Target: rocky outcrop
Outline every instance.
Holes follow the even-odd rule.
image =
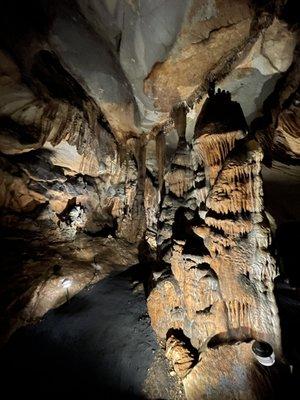
[[[8,54],[2,51],[0,86],[1,90],[0,119],[1,132],[0,147],[1,154],[0,201],[1,211],[0,215],[2,240],[4,245],[1,294],[4,318],[2,322],[1,341],[6,339],[18,326],[36,321],[50,309],[59,305],[88,285],[97,281],[118,268],[125,268],[137,262],[137,238],[132,235],[131,224],[138,219],[145,225],[145,211],[135,207],[138,202],[143,204],[144,192],[138,184],[138,173],[141,169],[135,162],[138,146],[133,146],[122,159],[118,144],[93,103],[72,77],[67,75],[71,99],[67,101],[55,97],[41,98],[22,81],[20,69]],[[64,85],[53,71],[52,79],[58,79],[57,85]],[[67,295],[63,281],[71,285]],[[129,236],[134,245],[122,241]],[[139,234],[143,235],[144,230],[140,223]],[[13,253],[20,248],[20,257]],[[148,185],[146,190],[151,191],[153,185]],[[145,180],[143,175],[140,180],[142,185]],[[96,261],[101,253],[101,262]]]
[[[287,75],[280,80],[277,86],[275,93],[266,100],[264,107],[264,116],[254,121],[253,126],[257,138],[265,150],[266,157],[269,162],[273,159],[289,164],[298,164],[299,160],[299,114],[299,86],[300,78],[298,49],[295,54],[295,59]]]
[[[6,237],[1,240],[4,251],[2,257],[2,282],[0,290],[1,306],[1,320],[0,341],[2,345],[16,329],[23,325],[38,322],[48,310],[55,308],[67,301],[85,287],[98,281],[113,273],[119,272],[138,262],[138,252],[135,245],[130,245],[125,241],[111,237],[90,237],[81,233],[76,235],[73,240],[68,242],[56,241],[49,243],[43,238],[29,232],[16,231],[11,229]]]
[[[297,41],[299,34],[295,26],[287,33],[290,35],[290,48],[295,50],[290,56],[292,62],[284,68],[285,74],[278,74],[279,78],[273,92],[265,99],[262,109],[262,116],[254,120],[252,124],[252,129],[264,150],[266,161],[270,167],[272,159],[289,164],[298,164],[299,158],[299,85],[300,81],[299,58],[299,45]],[[277,49],[283,51],[284,47],[283,42]],[[278,30],[280,25],[278,20],[274,22]],[[286,52],[284,52],[284,61],[286,58]],[[274,45],[275,39],[270,43]]]
[[[245,53],[237,63],[234,69],[223,79],[219,83],[220,87],[225,90],[229,90],[232,95],[232,99],[239,102],[242,108],[248,123],[250,123],[256,118],[260,116],[263,111],[263,106],[264,102],[273,92],[277,83],[289,69],[293,61],[295,47],[297,43],[297,31],[290,28],[285,21],[275,18],[270,25],[260,32],[248,52]]]

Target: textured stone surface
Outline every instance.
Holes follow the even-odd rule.
[[[220,83],[220,88],[231,91],[233,100],[238,101],[241,105],[248,123],[252,122],[255,117],[259,116],[262,110],[264,101],[274,90],[277,81],[288,69],[292,63],[295,46],[297,42],[297,37],[296,32],[290,31],[286,23],[275,19],[271,25],[264,31],[260,35],[246,55],[229,75]]]
[[[251,343],[241,343],[230,346],[225,345],[218,348],[209,350],[203,354],[201,360],[192,371],[184,380],[185,391],[189,394],[188,398],[195,400],[200,398],[213,399],[231,399],[235,398],[248,399],[276,398],[276,378],[278,378],[279,371],[272,376],[255,361],[251,353]]]
[[[273,291],[273,282],[277,274],[275,262],[270,252],[271,231],[264,211],[261,172],[262,150],[255,140],[247,138],[243,129],[244,121],[242,112],[226,93],[219,92],[208,97],[196,124],[193,148],[199,169],[205,170],[204,180],[209,193],[199,201],[195,210],[188,209],[188,202],[184,201],[185,213],[193,215],[176,231],[176,216],[166,221],[172,234],[169,239],[171,246],[171,273],[168,277],[162,275],[148,298],[148,308],[153,328],[166,348],[166,355],[172,362],[176,373],[183,379],[187,399],[208,398],[232,398],[234,389],[236,399],[257,398],[262,390],[267,397],[271,386],[263,377],[254,384],[254,389],[244,394],[248,379],[253,384],[252,377],[256,370],[255,362],[246,342],[253,339],[267,341],[272,345],[277,357],[281,359],[281,344],[279,318]],[[234,376],[232,360],[236,356],[236,365],[242,364],[248,375],[242,379]],[[198,362],[189,350],[189,342],[199,356]],[[240,348],[227,346],[232,342],[244,342]],[[216,374],[209,373],[210,359],[212,364]],[[221,346],[219,350],[208,350],[215,346]],[[223,383],[222,370],[226,376],[227,381]],[[226,365],[226,357],[230,358],[230,366]],[[220,355],[228,349],[228,356]],[[216,367],[224,360],[224,367]]]
[[[0,217],[4,263],[1,268],[4,320],[3,338],[23,323],[37,320],[49,309],[67,300],[61,279],[73,279],[71,295],[110,272],[142,261],[152,277],[145,286],[152,323],[162,343],[173,337],[176,351],[170,351],[170,358],[180,375],[188,377],[198,360],[191,347],[201,352],[210,340],[249,340],[255,338],[269,340],[280,355],[280,342],[277,313],[272,291],[276,270],[270,247],[271,239],[270,220],[273,234],[281,230],[280,224],[299,219],[297,195],[282,182],[289,181],[298,189],[299,137],[299,29],[292,1],[203,0],[95,0],[23,2],[12,0],[2,5],[0,17]],[[264,168],[269,208],[275,219],[264,211],[261,175],[262,161],[272,169]],[[286,204],[270,200],[270,187],[286,188]],[[211,92],[214,84],[232,93],[220,92],[214,97]],[[235,352],[236,348],[228,351],[228,355],[244,360]],[[181,331],[174,336],[170,329]]]
[[[11,232],[9,237],[2,241],[2,246],[5,251],[2,258],[3,262],[1,272],[1,279],[2,283],[0,291],[1,303],[1,323],[0,340],[2,344],[12,332],[22,325],[36,322],[49,310],[57,307],[67,301],[86,286],[95,283],[113,273],[121,271],[138,262],[136,246],[127,243],[113,238],[103,238],[99,237],[91,238],[83,234],[79,235],[71,242],[57,242],[47,243],[45,238],[41,239],[29,233],[20,237]],[[70,286],[66,289],[63,282],[67,281]]]
[[[186,26],[182,27],[181,34],[175,46],[174,45],[168,59],[161,64],[157,64],[145,82],[145,90],[156,100],[155,104],[164,111],[168,111],[173,104],[188,99],[198,87],[204,84],[206,76],[223,57],[242,44],[249,35],[251,19],[251,12],[246,1],[239,2],[233,1],[229,3],[209,1],[204,3],[194,1],[186,17]],[[180,79],[174,80],[175,74]],[[217,43],[222,43],[221,47]],[[205,53],[205,57],[201,56]]]

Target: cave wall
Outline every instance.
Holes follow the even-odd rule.
[[[219,217],[221,204],[228,213],[239,211],[217,197],[231,175],[231,165],[243,162],[246,176],[254,163],[258,176],[262,160],[268,167],[280,165],[280,176],[299,162],[299,102],[298,23],[293,1],[239,1],[235,0],[133,1],[80,0],[76,1],[32,1],[26,2],[13,1],[3,4],[0,19],[0,214],[3,255],[1,298],[3,320],[1,336],[5,341],[18,326],[38,320],[48,309],[58,306],[87,285],[145,259],[154,264],[152,287],[167,269],[181,263],[182,240],[188,235],[191,248],[206,244],[208,261],[210,254],[226,244],[203,238],[198,218],[205,219],[205,228],[226,229],[232,236],[256,231],[268,242],[269,228],[261,227],[265,220],[261,197],[261,181],[257,176],[257,204],[248,210],[247,218],[240,216],[238,221]],[[217,140],[199,141],[194,132],[202,132],[207,123],[196,119],[207,99],[210,81],[231,92],[232,99],[241,105],[245,118],[242,125],[221,133],[215,126]],[[251,142],[234,158],[225,159],[237,140],[243,139],[247,131],[261,145],[253,148]],[[245,246],[254,246],[266,262],[269,252],[265,244],[258,250],[253,236]],[[67,294],[63,285],[66,278],[73,282]],[[188,278],[185,285],[194,287],[199,281]],[[273,262],[270,258],[269,282],[273,280]],[[216,149],[220,150],[220,158],[212,157]],[[216,285],[214,278],[209,279],[212,288]],[[225,274],[226,282],[234,278]]]

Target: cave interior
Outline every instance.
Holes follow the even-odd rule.
[[[300,275],[298,249],[300,241],[300,118],[299,12],[295,0],[4,0],[0,6],[0,210],[1,254],[0,277],[0,356],[2,368],[2,392],[15,396],[63,396],[157,400],[242,400],[296,398],[300,388],[300,347],[298,337],[298,324],[300,316]]]

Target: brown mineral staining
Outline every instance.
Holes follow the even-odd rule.
[[[202,398],[209,399],[232,399],[259,400],[265,395],[275,397],[274,379],[268,372],[259,367],[251,353],[251,343],[239,343],[231,345],[224,345],[214,349],[210,349],[201,354],[201,360],[183,380],[184,387],[188,399],[197,400]],[[275,373],[275,379],[277,378]]]
[[[210,4],[211,18],[206,18],[206,5],[197,0],[192,2],[186,22],[179,34],[180,39],[172,49],[167,59],[162,63],[156,63],[144,82],[144,91],[149,97],[153,97],[156,108],[168,111],[172,108],[172,105],[189,98],[197,89],[205,84],[205,77],[223,58],[227,58],[229,53],[244,45],[245,40],[249,35],[252,14],[247,1],[238,2],[233,0],[228,3],[219,2]],[[220,40],[223,46],[217,45]],[[173,80],[175,75],[177,79]]]
[[[175,371],[180,378],[185,378],[190,371],[194,363],[194,359],[192,355],[182,342],[174,336],[172,334],[168,339],[166,343],[166,357],[170,360],[174,367]]]
[[[173,363],[174,369],[183,380],[187,399],[218,398],[225,389],[224,398],[231,398],[229,386],[241,388],[235,398],[244,399],[256,398],[259,385],[268,392],[268,382],[261,377],[258,386],[253,387],[252,395],[242,395],[252,374],[259,374],[245,341],[253,339],[264,340],[271,343],[280,358],[280,331],[276,305],[273,293],[273,281],[277,272],[269,250],[270,240],[270,230],[264,214],[262,183],[260,175],[262,156],[262,151],[257,142],[247,137],[244,128],[244,118],[238,105],[231,101],[227,93],[210,94],[198,119],[193,146],[198,165],[189,168],[190,182],[180,170],[173,169],[174,181],[170,181],[170,173],[165,177],[171,191],[178,197],[183,197],[187,191],[194,192],[192,180],[199,168],[206,171],[205,180],[208,193],[205,199],[205,211],[201,224],[196,220],[197,208],[191,208],[188,202],[184,202],[186,227],[181,226],[180,240],[170,236],[168,240],[173,243],[170,258],[172,276],[159,281],[148,298],[148,306],[153,328],[161,340],[166,340],[166,355]],[[200,356],[198,363],[194,367],[188,350],[176,335],[167,339],[166,333],[171,329],[181,329]],[[234,373],[234,365],[248,374],[245,381],[238,383]],[[222,339],[219,349],[207,349],[207,344],[219,334]],[[180,190],[175,191],[172,185],[181,179]],[[225,101],[226,115],[217,109],[214,114],[214,107],[222,108]],[[233,340],[242,344],[233,346],[228,344]],[[203,203],[196,200],[197,207],[203,207]],[[222,373],[226,378],[226,383],[222,384]]]
[[[156,154],[158,169],[158,176],[159,192],[161,192],[163,184],[163,181],[165,173],[165,163],[166,143],[165,135],[164,131],[160,131],[156,136]]]

